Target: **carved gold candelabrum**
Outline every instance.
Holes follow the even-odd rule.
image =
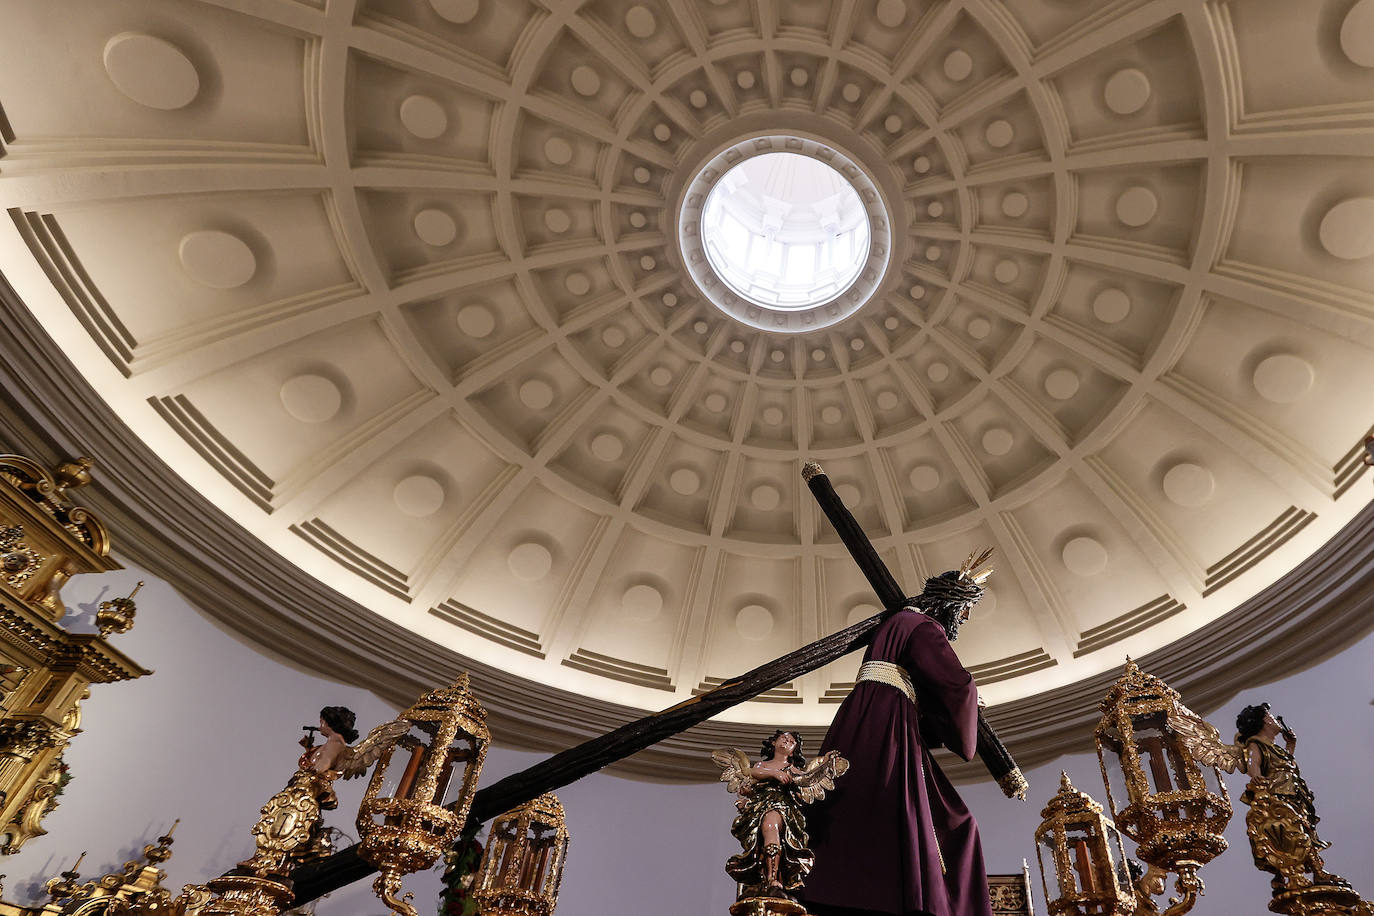
[[[1043,820],[1035,834],[1042,886],[1050,916],[1131,916],[1137,905],[1121,834],[1094,799],[1072,785],[1066,773],[1061,773],[1061,788],[1041,812]],[[1057,893],[1051,894],[1050,875],[1055,877]]]
[[[1190,910],[1205,887],[1198,873],[1200,868],[1228,847],[1222,834],[1232,814],[1229,798],[1216,768],[1204,768],[1168,723],[1169,715],[1192,715],[1180,701],[1179,694],[1157,678],[1143,672],[1128,658],[1125,671],[1101,702],[1102,717],[1093,735],[1111,810],[1119,830],[1138,844],[1137,855],[1150,868],[1137,883],[1138,912],[1145,914],[1159,912],[1151,897],[1163,892],[1165,872],[1176,875],[1177,896],[1171,898],[1163,916],[1177,916]]]
[[[544,794],[500,816],[493,821],[473,892],[482,916],[550,916],[556,906],[569,842],[563,806],[553,794]]]
[[[127,632],[133,627],[136,610],[134,598],[145,584],[141,579],[127,597],[119,597],[101,602],[98,606],[96,617],[97,628],[103,637]]]
[[[491,737],[485,723],[486,711],[468,690],[468,677],[464,673],[451,687],[426,693],[401,717],[412,724],[409,734],[383,753],[373,774],[358,813],[359,855],[381,870],[373,888],[386,905],[401,916],[418,916],[407,895],[397,898],[403,875],[432,866],[442,851],[455,841],[467,817]]]

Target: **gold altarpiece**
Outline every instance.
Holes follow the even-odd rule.
[[[62,753],[80,729],[80,702],[88,696],[90,685],[133,679],[150,673],[110,644],[105,637],[131,627],[135,604],[127,597],[103,602],[96,621],[101,633],[73,633],[60,624],[68,612],[60,596],[63,585],[74,575],[105,572],[122,568],[109,557],[110,544],[106,528],[95,516],[72,502],[68,492],[89,484],[91,461],[85,458],[61,464],[52,472],[22,455],[0,455],[0,854],[14,854],[27,840],[44,833],[41,823],[69,778]]]

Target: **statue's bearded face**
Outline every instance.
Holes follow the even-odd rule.
[[[952,641],[957,638],[960,627],[970,616],[973,604],[969,603],[966,604],[947,604],[928,613],[942,626],[948,639]]]

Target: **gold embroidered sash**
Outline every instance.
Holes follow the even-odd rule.
[[[915,690],[908,672],[898,664],[882,661],[867,661],[862,664],[857,675],[856,682],[873,682],[885,684],[899,689],[914,705],[917,701]]]

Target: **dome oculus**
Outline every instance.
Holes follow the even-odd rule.
[[[707,299],[735,319],[753,327],[781,333],[797,333],[829,326],[855,313],[874,295],[886,274],[891,246],[890,223],[882,196],[868,172],[849,156],[821,143],[792,136],[750,137],[722,150],[703,163],[685,187],[677,217],[679,242],[688,272]]]
[[[851,284],[867,260],[870,238],[868,215],[857,190],[838,171],[817,158],[786,152],[772,152],[747,159],[724,173],[711,190],[702,212],[701,237],[710,265],[731,290],[752,303],[768,309],[786,311],[806,308],[831,300]]]

